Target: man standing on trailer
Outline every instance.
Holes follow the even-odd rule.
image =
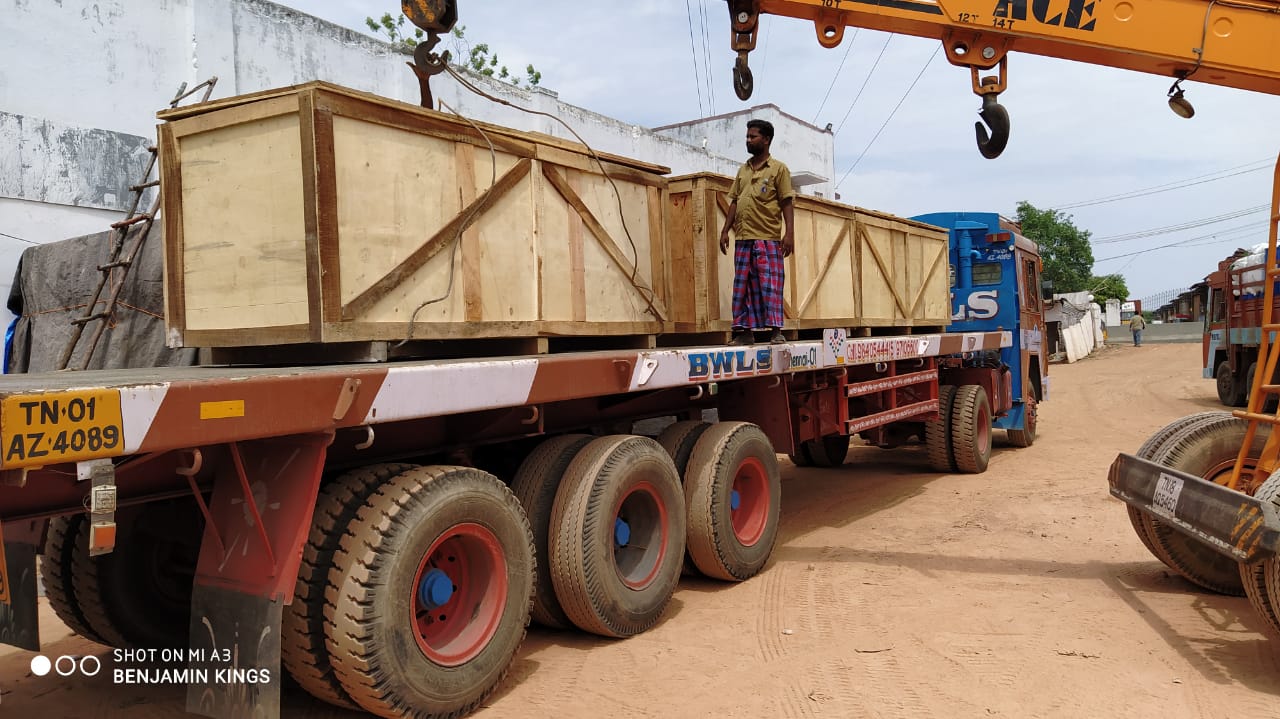
[[[793,189],[790,172],[786,165],[769,154],[775,128],[769,121],[754,119],[747,123],[746,143],[750,158],[739,170],[729,193],[730,204],[720,238],[721,253],[727,255],[731,228],[736,237],[734,254],[735,272],[733,291],[733,345],[748,345],[754,343],[754,330],[772,330],[770,342],[785,343],[782,331],[783,319],[784,257],[790,256],[794,250]]]

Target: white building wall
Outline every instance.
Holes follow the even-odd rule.
[[[381,41],[264,0],[0,0],[0,150],[0,234],[0,260],[0,299],[7,296],[18,256],[27,245],[11,237],[41,243],[104,230],[122,216],[130,198],[127,188],[139,178],[154,139],[155,111],[164,108],[182,82],[192,86],[217,75],[216,99],[319,79],[415,104],[419,101],[418,82],[404,62],[410,58]],[[745,121],[739,117],[704,126],[694,146],[681,141],[680,133],[655,132],[557,101],[554,93],[542,89],[524,90],[476,76],[472,80],[487,92],[520,106],[544,111],[567,122],[595,149],[667,166],[676,174],[704,171],[732,174],[744,158]],[[467,92],[445,74],[432,81],[437,98],[467,117],[573,140],[573,134],[551,118],[525,113]],[[775,110],[780,137],[774,152],[796,172],[807,171],[830,178],[833,150],[830,135]]]
[[[785,162],[794,175],[809,175],[818,180],[799,189],[805,194],[814,194],[831,199],[831,187],[834,180],[834,135],[830,129],[822,129],[784,112],[774,104],[767,104],[732,113],[656,128],[655,131],[696,147],[704,147],[709,153],[737,159],[739,163],[747,159],[745,146],[746,124],[751,119],[764,119],[774,125],[775,134],[770,154]]]

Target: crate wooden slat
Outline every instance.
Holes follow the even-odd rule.
[[[171,345],[218,347],[418,339],[659,334],[671,328],[670,257],[664,225],[667,168],[609,155],[593,158],[585,147],[547,136],[479,123],[324,83],[312,83],[161,113],[162,184],[166,238],[166,311]]]
[[[817,198],[800,195],[794,205],[796,252],[786,260],[785,309],[787,329],[811,329],[833,327],[935,327],[949,323],[949,272],[946,231],[925,224]],[[671,297],[676,330],[682,332],[724,331],[731,326],[733,258],[718,251],[719,234],[727,212],[731,178],[705,173],[674,178],[670,180],[667,227],[673,266],[689,268],[672,277]]]

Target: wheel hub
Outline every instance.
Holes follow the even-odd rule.
[[[628,587],[639,590],[650,585],[660,570],[667,545],[667,526],[666,509],[656,488],[646,480],[633,488],[624,497],[616,510],[613,535],[614,543],[614,563],[620,579]]]
[[[492,531],[478,524],[464,523],[453,526],[437,539],[423,557],[411,588],[414,628],[419,647],[427,658],[441,666],[458,666],[474,658],[486,647],[496,631],[507,600],[507,569],[502,547]]]
[[[454,592],[453,582],[444,571],[437,568],[431,568],[421,579],[418,592],[419,600],[425,609],[430,610],[438,609],[448,603]]]
[[[770,504],[767,471],[758,458],[751,457],[743,461],[735,474],[730,490],[730,517],[734,535],[743,546],[753,546],[763,535],[766,527]]]
[[[627,521],[620,517],[615,518],[614,540],[617,547],[624,547],[629,544],[631,533],[631,528]]]

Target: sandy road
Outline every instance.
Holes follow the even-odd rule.
[[[532,630],[506,682],[478,717],[884,717],[1280,717],[1280,640],[1269,640],[1245,599],[1206,594],[1164,570],[1133,535],[1121,505],[1106,494],[1106,469],[1118,451],[1132,451],[1153,431],[1179,416],[1218,407],[1212,382],[1200,378],[1198,344],[1149,344],[1141,348],[1113,346],[1079,364],[1052,367],[1052,397],[1042,407],[1039,441],[1027,450],[999,446],[986,475],[941,475],[927,471],[922,448],[859,449],[841,471],[784,468],[783,523],[775,556],[761,575],[738,586],[685,578],[661,624],[646,634],[624,641],[607,641],[577,633]],[[182,717],[181,689],[113,686],[105,674],[92,681],[32,677],[28,653],[0,649],[0,717]],[[46,654],[98,653],[110,668],[110,653],[66,633],[46,609]],[[350,717],[296,692],[286,692],[284,717]]]

